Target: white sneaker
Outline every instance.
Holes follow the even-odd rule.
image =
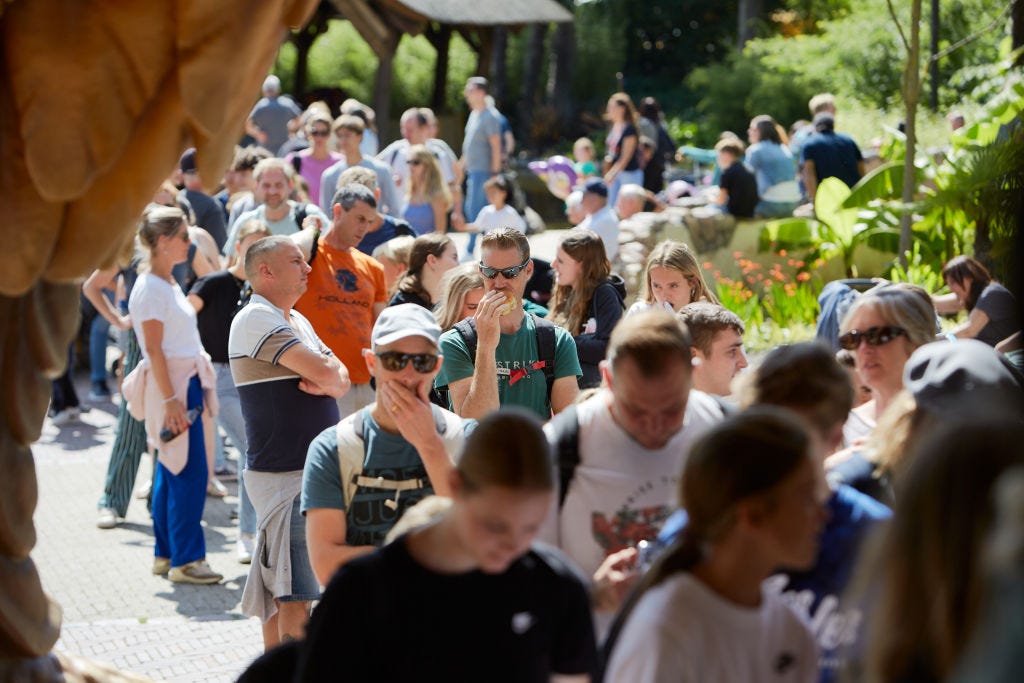
[[[255,541],[255,537],[249,534],[241,533],[236,543],[236,556],[239,563],[244,564],[250,564],[252,560],[253,556]]]
[[[68,424],[73,421],[77,421],[80,417],[81,411],[79,407],[68,407],[56,413],[51,419],[51,423],[56,426],[63,426]]]
[[[101,508],[99,512],[96,526],[101,529],[112,529],[116,527],[118,523],[118,519],[116,511],[111,508]]]

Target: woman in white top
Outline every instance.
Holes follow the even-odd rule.
[[[210,411],[204,405],[216,388],[213,368],[201,345],[196,322],[196,313],[172,275],[173,267],[187,258],[189,243],[188,226],[180,209],[153,205],[148,206],[137,234],[143,257],[141,272],[129,298],[129,315],[142,350],[143,360],[125,381],[125,395],[133,412],[145,412],[148,444],[158,453],[152,497],[152,517],[156,543],[153,574],[167,573],[173,582],[206,584],[219,582],[223,577],[212,570],[205,561],[205,541],[201,524],[206,493],[208,472],[206,435],[211,435]],[[201,412],[190,419],[190,412],[198,407]]]
[[[823,504],[827,491],[809,434],[791,413],[770,407],[755,407],[721,423],[701,437],[690,452],[681,476],[680,499],[690,519],[676,542],[666,550],[643,579],[636,598],[625,608],[621,631],[613,631],[608,644],[611,649],[605,681],[634,683],[696,681],[740,682],[769,681],[814,682],[819,676],[815,641],[809,630],[782,599],[762,589],[762,581],[779,568],[808,569],[815,562],[819,537],[827,517]]]

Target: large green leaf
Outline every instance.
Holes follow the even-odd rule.
[[[843,204],[851,192],[849,187],[839,179],[834,177],[824,178],[817,188],[815,199],[815,214],[819,220],[827,225],[837,243],[845,247],[851,245],[854,235],[853,228],[857,221],[857,209],[844,209]]]
[[[785,218],[767,222],[763,227],[759,236],[759,251],[764,252],[774,249],[801,249],[815,246],[818,241],[818,222],[809,218]]]
[[[901,159],[883,164],[866,175],[857,183],[843,203],[842,208],[857,208],[867,206],[871,201],[879,199],[893,199],[901,197],[904,174],[904,161]]]

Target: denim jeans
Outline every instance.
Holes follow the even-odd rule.
[[[467,171],[467,186],[464,204],[464,214],[467,224],[475,221],[481,209],[487,205],[486,195],[484,191],[483,185],[492,176],[488,170],[482,171]],[[471,258],[474,253],[478,233],[470,233],[467,248],[467,253]]]
[[[245,427],[238,393],[234,383],[228,363],[214,363],[217,383],[217,395],[219,406],[216,422],[240,452],[240,459],[238,468],[239,526],[242,533],[254,535],[257,527],[255,511],[249,498],[245,491],[243,466],[245,462],[247,446]],[[218,432],[216,440],[216,448],[215,467],[221,467],[225,463],[223,440]]]
[[[617,174],[612,182],[608,187],[608,206],[614,207],[617,196],[623,185],[630,184],[643,185],[643,169],[637,169],[630,171],[622,171]]]

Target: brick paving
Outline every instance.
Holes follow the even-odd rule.
[[[33,448],[39,485],[39,501],[34,520],[39,540],[33,554],[45,589],[63,608],[63,627],[57,650],[76,654],[161,681],[233,681],[263,649],[259,620],[244,618],[238,607],[248,567],[235,561],[236,524],[230,519],[230,511],[237,503],[235,482],[225,482],[232,495],[224,499],[208,498],[203,519],[209,564],[226,577],[220,585],[204,586],[173,584],[164,577],[152,575],[153,535],[144,500],[132,499],[125,522],[110,531],[96,528],[96,504],[103,486],[116,420],[116,404],[98,403],[76,423],[58,427],[46,421],[41,438]],[[137,486],[151,477],[151,459],[144,455]],[[86,397],[88,382],[84,376],[76,382],[80,397]]]
[[[116,423],[117,400],[96,405],[77,422],[59,427],[46,420],[40,440],[33,446],[40,499],[34,517],[39,542],[32,553],[45,589],[63,609],[61,637],[54,648],[162,681],[187,683],[233,681],[263,651],[259,620],[243,617],[239,604],[248,567],[235,561],[236,524],[228,516],[237,503],[235,482],[224,482],[232,495],[224,499],[207,498],[204,520],[208,559],[212,568],[226,576],[222,584],[211,586],[173,584],[164,577],[151,575],[154,539],[144,500],[132,499],[125,521],[112,531],[96,528],[97,502],[102,490]],[[550,231],[530,237],[533,255],[551,260],[562,231]],[[143,456],[136,487],[151,477],[152,467],[150,457]],[[88,378],[85,374],[75,379],[82,405],[88,393]],[[467,235],[452,234],[462,253]]]

